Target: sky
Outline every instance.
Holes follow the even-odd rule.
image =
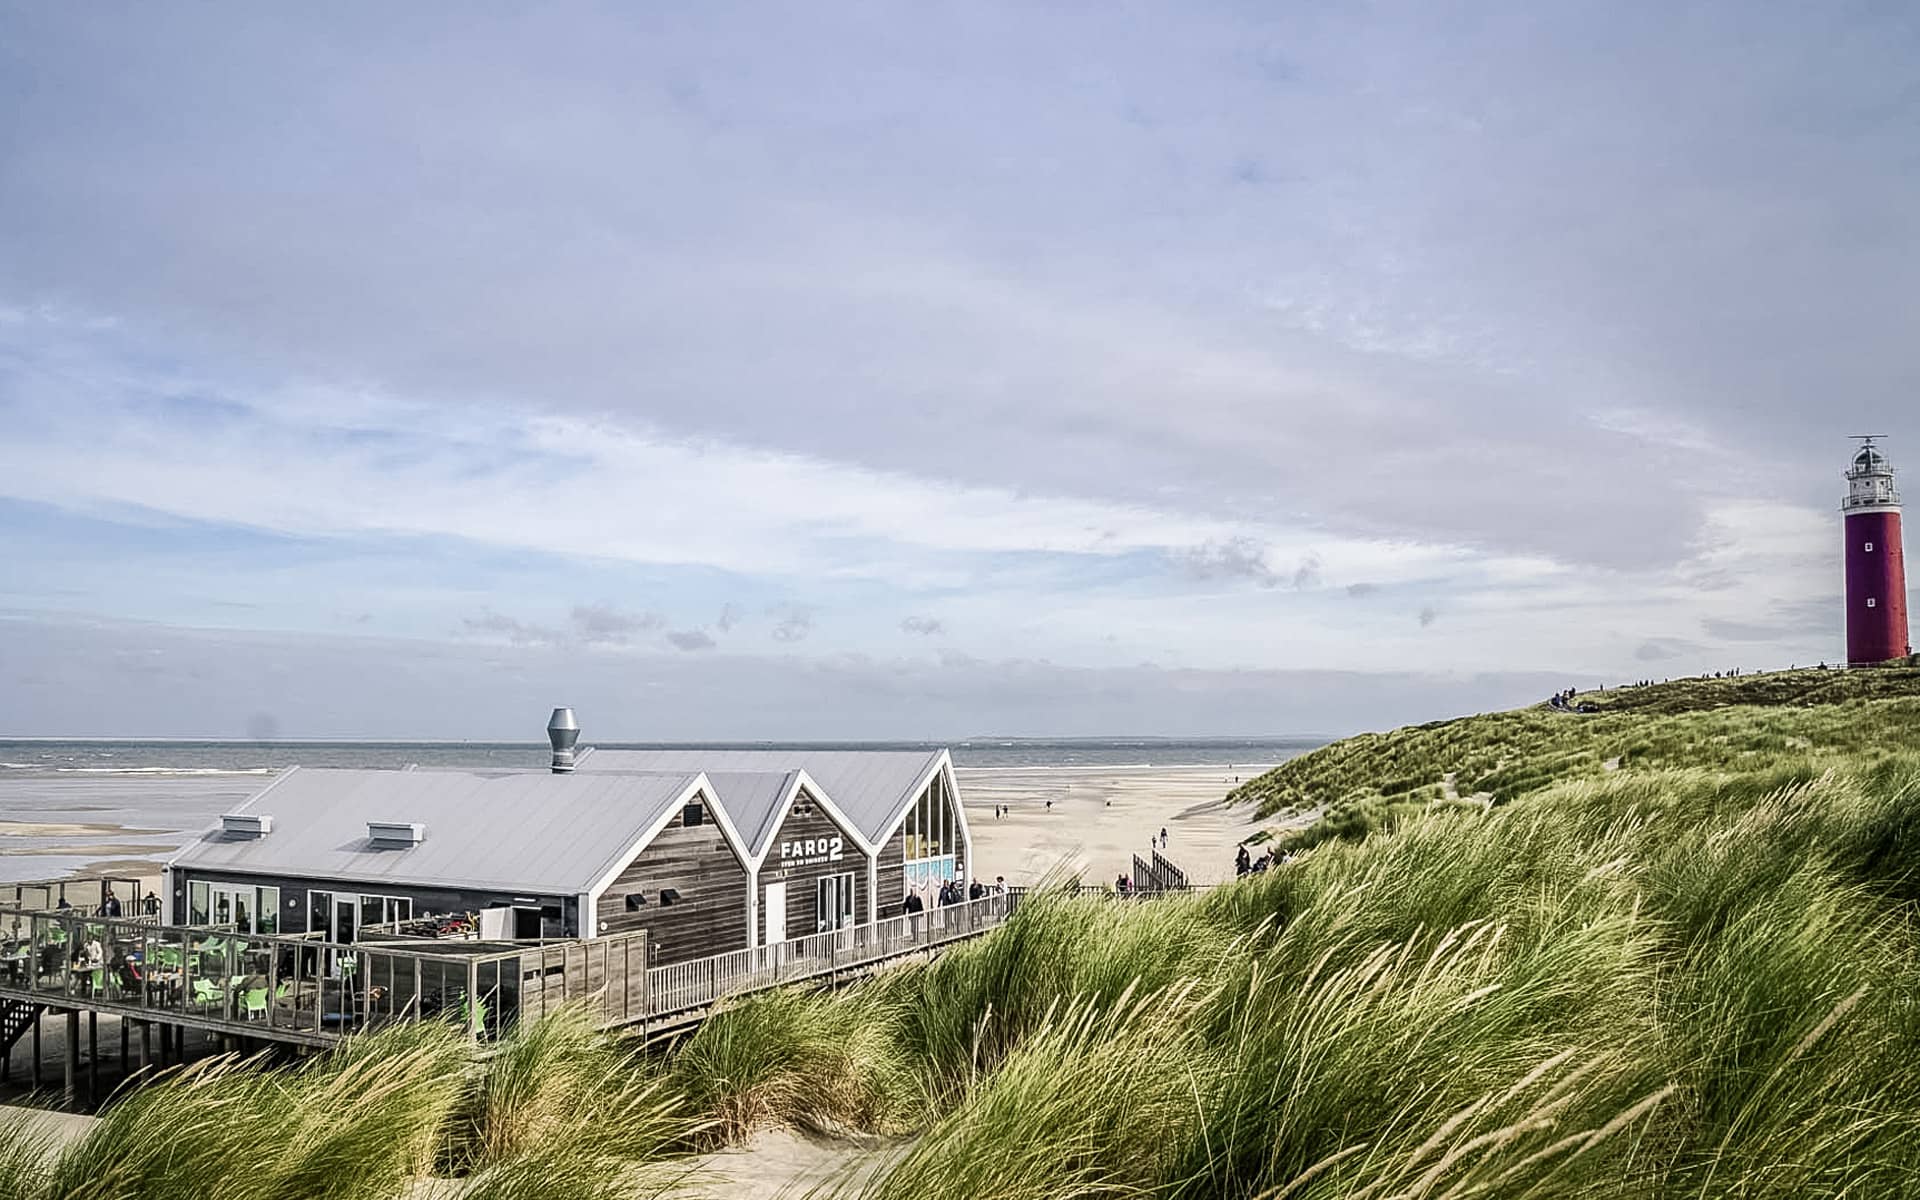
[[[1850,433],[1884,433],[1893,462],[1920,461],[1920,8],[1902,3],[1309,3],[484,5],[48,5],[0,0],[0,735],[538,738],[548,707],[575,705],[588,740],[1338,733],[1528,702],[1558,687],[1842,658],[1839,499]]]

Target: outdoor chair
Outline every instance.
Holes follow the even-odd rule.
[[[248,1019],[259,1019],[265,1017],[269,1007],[268,992],[266,988],[247,989],[242,996],[244,1016]]]
[[[198,1006],[209,1009],[225,1002],[226,996],[224,990],[202,977],[193,981],[193,1002]]]

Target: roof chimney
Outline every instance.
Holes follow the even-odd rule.
[[[571,707],[559,707],[554,709],[547,726],[547,732],[553,750],[551,768],[553,773],[571,773],[574,769],[575,756],[574,749],[579,737],[579,729]]]

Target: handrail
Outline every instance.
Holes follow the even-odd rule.
[[[660,1017],[708,1006],[725,997],[806,979],[826,976],[972,937],[1003,923],[1019,903],[1016,895],[996,894],[975,900],[770,944],[648,969],[648,1017]]]

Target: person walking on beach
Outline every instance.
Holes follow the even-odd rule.
[[[1163,826],[1160,831],[1159,835],[1161,848],[1166,849],[1168,842],[1168,830]]]

